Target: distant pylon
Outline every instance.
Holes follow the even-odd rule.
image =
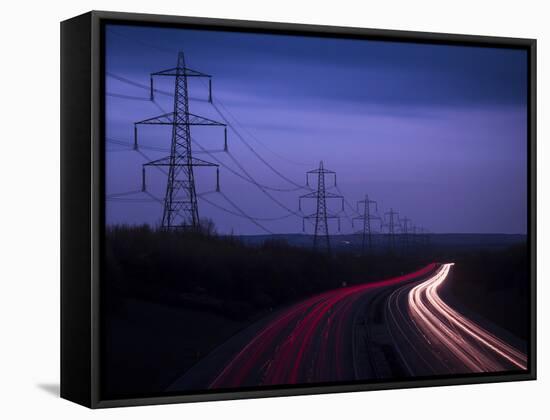
[[[154,101],[153,77],[158,76],[170,76],[175,78],[173,111],[159,116],[136,122],[134,126],[134,148],[138,150],[137,126],[142,125],[166,125],[172,127],[170,155],[166,157],[148,162],[143,165],[142,184],[142,190],[145,190],[145,168],[149,166],[168,167],[168,176],[165,195],[162,222],[162,228],[176,228],[197,229],[200,225],[198,206],[193,167],[201,166],[210,167],[216,167],[216,190],[219,190],[219,165],[203,160],[194,157],[192,153],[192,141],[190,127],[194,125],[199,126],[221,126],[225,128],[226,124],[189,113],[189,100],[188,77],[203,77],[209,79],[209,101],[211,101],[211,76],[186,67],[184,53],[179,51],[176,67],[150,74],[150,99]]]
[[[399,227],[398,212],[395,212],[392,207],[389,212],[384,213],[389,216],[389,220],[383,225],[388,228],[388,232],[389,244],[392,249],[395,249],[395,236]]]
[[[324,247],[329,254],[331,252],[328,223],[328,219],[337,219],[340,230],[340,216],[328,213],[326,200],[338,198],[342,200],[342,210],[344,205],[344,201],[343,196],[326,191],[325,175],[330,174],[334,175],[334,187],[336,184],[336,172],[324,169],[323,161],[321,161],[318,169],[313,170],[306,172],[306,182],[309,186],[309,176],[312,174],[317,174],[317,190],[299,197],[299,208],[301,211],[301,200],[304,198],[316,198],[316,211],[314,214],[303,216],[303,228],[305,231],[305,220],[310,219],[315,219],[315,230],[313,244],[313,249],[317,249]]]
[[[354,220],[362,220],[363,224],[362,229],[362,237],[361,254],[364,255],[367,248],[372,251],[372,231],[371,220],[379,220],[377,202],[369,199],[368,195],[365,195],[365,199],[357,202],[357,212],[361,214],[361,215],[352,219],[352,227]],[[371,204],[374,204],[375,208],[374,215],[371,211]],[[360,210],[360,205],[362,208],[362,213]]]

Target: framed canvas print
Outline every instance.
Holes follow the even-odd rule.
[[[61,396],[90,408],[535,379],[535,127],[535,40],[102,12],[91,12],[61,23],[61,147],[62,243]]]

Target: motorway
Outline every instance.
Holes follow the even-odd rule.
[[[449,306],[439,295],[438,290],[448,276],[453,264],[431,264],[415,272],[385,280],[335,289],[309,298],[280,311],[242,331],[207,356],[170,386],[168,391],[180,391],[194,389],[226,389],[238,387],[397,378],[527,369],[527,359],[525,354]]]

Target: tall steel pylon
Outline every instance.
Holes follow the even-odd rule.
[[[138,149],[137,127],[141,125],[167,125],[172,127],[170,155],[166,157],[148,162],[143,165],[142,176],[142,190],[145,190],[145,168],[149,166],[168,167],[167,180],[162,219],[162,228],[180,228],[196,230],[200,227],[199,213],[194,174],[194,167],[216,167],[216,190],[219,190],[219,165],[194,157],[192,151],[191,126],[220,126],[224,127],[225,138],[224,149],[227,150],[227,133],[226,124],[193,114],[189,112],[189,96],[188,77],[199,77],[208,78],[209,84],[209,101],[212,102],[211,76],[186,67],[184,54],[180,51],[178,55],[176,67],[150,74],[150,99],[154,101],[154,88],[153,83],[154,77],[175,77],[173,111],[162,115],[134,123],[134,149]]]
[[[303,229],[305,232],[305,220],[311,219],[315,219],[315,230],[313,242],[313,248],[318,249],[323,246],[329,254],[331,250],[328,223],[328,219],[338,219],[338,230],[340,230],[340,217],[334,214],[330,214],[327,209],[327,199],[335,199],[337,198],[342,200],[342,211],[344,208],[344,197],[330,192],[326,190],[325,175],[334,175],[334,186],[336,186],[336,172],[325,169],[322,160],[317,169],[306,172],[306,184],[309,185],[309,179],[310,175],[317,175],[317,190],[299,197],[299,209],[301,212],[301,200],[304,198],[312,198],[316,199],[316,212],[312,214],[303,217]]]
[[[386,228],[387,226],[388,232],[389,244],[391,249],[395,249],[395,236],[399,227],[399,222],[398,215],[399,213],[394,211],[392,207],[390,211],[385,213],[385,215],[389,216],[389,220],[383,224]]]
[[[363,224],[362,229],[362,241],[361,252],[364,256],[367,246],[370,251],[372,248],[372,231],[371,220],[379,220],[377,202],[373,200],[370,200],[368,195],[365,195],[365,199],[357,202],[357,213],[361,214],[361,215],[352,219],[352,227],[355,220],[362,220]],[[374,215],[371,211],[371,203],[375,206]],[[362,207],[362,213],[361,211],[359,207]]]

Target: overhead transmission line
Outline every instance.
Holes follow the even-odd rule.
[[[193,138],[191,138],[194,145],[198,147],[202,153],[206,153],[210,158],[214,160],[223,167],[228,170],[236,176],[242,179],[266,190],[281,192],[292,192],[304,189],[310,189],[304,186],[300,186],[289,188],[272,187],[261,183],[254,178],[236,159],[228,150],[210,151],[207,150]],[[239,173],[215,156],[212,153],[225,152],[229,157],[238,167],[244,174]],[[166,110],[153,99],[154,104],[158,107],[161,112],[166,113]]]
[[[297,188],[288,191],[294,191],[306,188],[288,179],[269,164],[247,143],[212,101],[216,110],[241,141],[265,164],[273,171],[287,181]],[[213,158],[223,167],[242,179],[247,181],[255,185],[261,190],[271,199],[278,203],[266,190],[271,189],[275,191],[283,191],[283,189],[276,189],[259,183],[249,175],[244,176],[223,163],[218,159],[211,155],[209,156]],[[256,137],[240,123],[224,104],[220,100],[216,100],[233,119],[249,136],[273,154],[290,163],[301,164],[292,161],[275,152]],[[133,41],[152,49],[164,52],[172,52],[174,51],[132,38],[127,37],[115,31],[111,31],[116,35]],[[107,72],[107,75],[120,81],[149,91],[150,87],[133,81],[123,77]],[[239,214],[216,204],[205,198],[199,194],[203,200],[225,212],[239,217]],[[354,207],[349,202],[337,185],[335,188],[339,194],[343,196],[345,205],[355,214],[359,214]],[[148,100],[148,98],[134,97],[122,94],[110,93],[109,96],[137,100]],[[289,209],[289,214],[276,218],[270,218],[270,220],[278,220],[289,217],[292,215],[303,216]],[[163,95],[173,97],[173,94],[156,88],[154,91]],[[340,212],[344,214],[347,219],[353,220],[344,210]],[[154,200],[163,203],[160,199],[153,197]],[[157,102],[153,100],[156,106],[162,109]],[[148,190],[144,192],[151,196]],[[121,152],[128,150],[116,150]],[[197,142],[193,142],[200,147]],[[283,208],[287,209],[287,207],[283,205]],[[241,213],[241,217],[246,217]],[[204,153],[210,153],[203,150]],[[261,220],[257,217],[256,220]],[[414,228],[416,232],[416,225]]]
[[[274,200],[278,204],[287,210],[287,214],[281,216],[265,218],[247,215],[241,208],[239,213],[234,212],[209,200],[204,198],[203,194],[197,194],[206,202],[211,205],[236,216],[243,217],[251,220],[253,219],[259,221],[271,221],[282,220],[292,216],[301,216],[274,198],[268,193],[268,196]],[[260,188],[273,188],[260,185],[247,171],[245,176],[239,173],[223,163],[209,151],[203,148],[199,143],[194,141],[194,144],[200,148],[202,152],[207,154],[212,158],[221,164],[232,173],[241,178],[256,185]],[[137,190],[127,191],[128,192],[109,194],[107,198],[110,200],[114,201],[141,202],[146,200],[144,199],[127,199],[123,200],[119,199],[120,196],[135,194],[148,191]],[[132,148],[123,151],[134,151],[141,155],[146,160],[151,160],[151,158],[140,150],[143,146],[140,145],[139,149],[136,150]],[[119,144],[132,145],[132,143],[115,140],[115,144]],[[156,166],[157,169],[165,174],[167,173],[163,168]],[[231,156],[242,169],[241,170],[246,171],[235,158]]]
[[[227,113],[235,122],[238,125],[253,139],[271,153],[281,159],[292,164],[302,166],[309,166],[311,163],[299,162],[295,161],[284,156],[267,146],[264,142],[261,141],[241,124],[238,120],[220,100],[216,100],[224,109]],[[142,45],[151,49],[166,53],[172,53],[175,51],[147,42],[143,41],[133,37],[129,37],[115,30],[110,29],[110,33],[138,44]],[[149,87],[135,82],[130,82],[135,86],[149,90]],[[166,95],[173,96],[170,92],[163,92],[159,90],[155,90],[155,91]],[[204,80],[200,79],[201,83],[205,84]],[[122,77],[118,80],[124,81]]]
[[[267,218],[254,217],[249,215],[226,196],[225,194],[221,193],[222,197],[233,207],[238,211],[232,211],[204,197],[207,194],[212,193],[212,191],[198,194],[200,198],[212,206],[229,214],[246,219],[268,233],[273,233],[258,222],[263,221],[271,221],[282,220],[293,215],[291,214],[287,214],[283,216]],[[109,201],[135,203],[156,202],[163,204],[162,200],[152,195],[149,191],[141,189],[109,194],[105,197]],[[132,148],[124,151],[134,151],[141,155],[146,161],[150,161],[152,159],[140,150],[136,150]],[[139,194],[140,192],[149,195],[149,198],[128,198],[129,195]],[[156,166],[156,168],[164,174],[168,174],[162,167]]]
[[[307,187],[299,184],[287,177],[274,167],[257,152],[244,138],[240,133],[234,126],[226,117],[220,110],[213,98],[212,104],[214,109],[215,109],[222,119],[233,132],[242,143],[265,165],[273,172],[281,178],[292,185],[294,185],[297,189],[310,190]]]
[[[132,86],[140,88],[150,92],[150,86],[145,85],[131,80],[113,73],[111,72],[106,72],[106,75],[114,79]],[[167,96],[172,97],[174,95],[169,92],[155,88],[153,92]],[[113,95],[122,96],[127,96],[125,95],[121,95],[117,93],[115,94],[111,93],[110,96],[115,96]],[[141,99],[139,96],[134,98],[124,98],[127,99]],[[146,99],[149,100],[149,98]]]
[[[108,92],[107,91],[106,96],[119,98],[124,99],[134,100],[143,101],[149,101],[149,98],[137,96],[122,94],[110,92]]]
[[[222,101],[216,98],[216,101],[224,110],[227,115],[232,118],[235,124],[239,126],[241,130],[245,131],[248,135],[248,136],[254,140],[260,145],[277,157],[282,160],[294,165],[305,166],[310,166],[309,163],[302,162],[298,162],[287,157],[277,152],[268,146],[256,136],[240,122]]]
[[[251,183],[261,190],[264,194],[279,206],[288,212],[289,214],[271,219],[276,220],[280,220],[291,215],[301,218],[302,214],[290,208],[270,194],[268,190],[280,192],[288,192],[302,190],[310,190],[310,188],[297,183],[287,177],[275,168],[268,162],[249,144],[235,127],[230,123],[225,115],[213,104],[217,112],[241,141],[256,157],[276,174],[280,177],[294,186],[293,188],[280,188],[264,185],[258,182],[242,165],[231,153],[227,152],[229,157],[245,175],[243,175],[233,169],[214,156],[212,151],[208,151],[195,141],[194,142],[201,150],[215,160],[222,166],[238,177]],[[149,90],[150,87],[136,82],[121,76],[108,72],[107,74],[112,78],[139,88]],[[160,149],[153,146],[139,146],[151,150],[160,151]],[[157,89],[154,91],[170,96],[174,96],[167,92]],[[164,110],[157,101],[153,100],[154,104],[164,113]],[[118,144],[126,146],[131,145],[128,141],[123,144],[119,140]],[[146,156],[138,150],[136,150],[144,156]],[[129,100],[134,98],[125,98]]]
[[[302,190],[311,190],[311,188],[299,184],[287,177],[269,163],[245,140],[243,136],[220,110],[214,102],[212,97],[212,105],[216,111],[229,128],[233,131],[239,140],[263,163],[273,172],[282,179],[294,186],[293,188],[278,188],[266,186],[264,184],[264,188],[275,191],[286,192],[290,192]],[[153,101],[158,108],[163,112],[166,113],[162,106],[155,101]],[[220,104],[226,111],[227,109],[220,101],[216,99],[216,102]],[[242,126],[236,119],[233,115],[233,118],[236,123]],[[221,165],[227,168],[224,164],[218,161]],[[252,179],[249,173],[247,176]],[[238,166],[245,172],[239,164]],[[232,158],[231,154],[227,152]],[[254,183],[260,184],[254,181]],[[247,179],[242,177],[240,178]]]

